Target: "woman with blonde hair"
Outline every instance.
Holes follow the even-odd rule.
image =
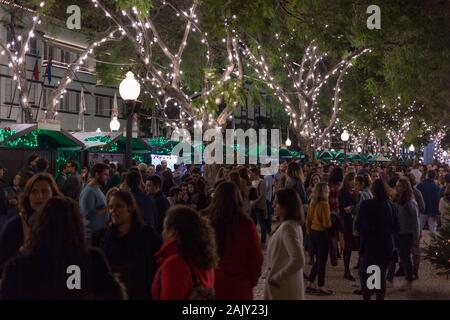
[[[330,208],[328,200],[329,194],[329,186],[325,183],[322,182],[317,184],[313,191],[311,202],[308,211],[306,225],[306,229],[310,237],[310,241],[312,246],[312,250],[316,258],[313,266],[310,272],[309,280],[309,284],[307,288],[307,292],[323,296],[334,295],[333,291],[324,289],[326,265],[328,256],[329,246],[327,230],[331,228],[331,217]],[[316,287],[314,283],[317,275],[318,279],[318,286]]]

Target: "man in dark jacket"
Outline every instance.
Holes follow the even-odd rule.
[[[33,154],[28,158],[27,165],[20,170],[19,173],[21,177],[20,187],[21,185],[22,189],[25,185],[27,181],[32,175],[36,173],[37,169],[36,168],[36,163],[40,156],[37,154]]]
[[[6,217],[7,213],[8,203],[7,204],[6,190],[8,186],[8,185],[4,179],[4,172],[5,168],[1,165],[0,166],[0,217],[0,222],[2,221],[2,217]],[[0,232],[1,230],[1,224],[0,226]]]
[[[425,204],[425,214],[421,214],[420,220],[421,224],[421,231],[426,223],[428,223],[428,228],[432,234],[435,234],[437,229],[439,213],[440,188],[434,180],[436,179],[436,173],[433,169],[427,172],[427,178],[421,183],[417,187],[422,194]]]
[[[160,235],[162,235],[163,228],[163,224],[166,212],[170,206],[168,199],[164,195],[161,190],[162,180],[156,175],[147,178],[145,185],[147,193],[152,196],[153,199],[156,206],[157,214],[156,218],[152,225],[156,232]]]
[[[127,185],[134,197],[136,201],[137,207],[145,223],[151,226],[153,226],[157,218],[158,214],[154,200],[152,196],[148,195],[141,190],[142,182],[141,176],[139,172],[132,171],[126,176],[126,181]]]
[[[61,190],[65,196],[69,197],[76,201],[78,201],[82,188],[82,181],[81,177],[78,173],[78,166],[77,162],[73,161],[70,161],[67,165],[67,169],[70,174],[66,181],[63,185],[61,189]]]
[[[62,164],[61,163],[59,170],[59,174],[56,180],[57,184],[61,191],[68,177],[68,174],[70,171],[68,167],[70,166],[66,163]]]

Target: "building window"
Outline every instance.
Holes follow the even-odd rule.
[[[11,30],[8,26],[7,31],[7,43],[11,44],[13,41],[13,37],[11,31]],[[15,42],[13,46],[12,44],[10,48],[12,52],[17,50],[17,45]]]
[[[36,98],[36,85],[38,84],[32,83],[31,82],[28,96],[30,97],[28,97],[31,104],[35,104]]]
[[[96,114],[99,115],[101,114],[103,107],[103,102],[102,97],[98,97],[97,95],[96,100]]]
[[[19,91],[17,90],[16,83],[14,80],[10,79],[5,79],[5,98],[4,102],[7,103],[11,104],[12,103],[19,103]]]
[[[69,51],[65,51],[65,56],[64,60],[65,60],[64,62],[68,65],[72,62],[71,59],[71,53]]]
[[[37,42],[36,38],[31,38],[29,44],[30,44],[29,48],[30,46],[30,54],[35,55],[37,54]]]
[[[80,111],[80,95],[82,94],[78,93],[75,93],[75,102],[76,100],[75,107],[75,111],[78,112]]]

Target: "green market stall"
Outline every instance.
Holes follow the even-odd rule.
[[[120,132],[72,132],[73,137],[82,142],[85,146],[83,154],[84,162],[91,166],[97,163],[102,162],[107,159],[112,162],[124,164],[126,145],[126,137]],[[149,152],[150,147],[144,139],[133,137],[132,140],[132,156],[134,160],[140,163],[145,161],[145,155]]]
[[[79,151],[84,148],[84,144],[75,138],[69,133],[64,130],[52,130],[39,128],[37,124],[14,124],[0,128],[0,156],[3,165],[9,169],[7,178],[18,171],[27,164],[28,157],[33,154],[38,154],[47,159],[49,163],[49,172],[56,173],[60,165],[70,159],[79,161]],[[11,152],[12,150],[21,152]]]

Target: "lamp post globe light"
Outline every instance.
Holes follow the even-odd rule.
[[[344,163],[345,163],[347,159],[346,154],[346,144],[349,139],[349,132],[348,134],[347,130],[344,130],[341,135],[341,139],[344,143]]]
[[[362,152],[362,150],[361,146],[358,146],[357,148],[357,152],[360,153]]]
[[[341,139],[343,142],[347,142],[349,139],[349,132],[348,134],[347,130],[344,130],[341,135]]]
[[[412,152],[416,151],[415,150],[415,148],[413,144],[412,143],[409,147],[409,151]]]
[[[111,131],[113,131],[114,132],[119,130],[120,128],[120,123],[117,118],[118,117],[113,117],[113,118],[110,123],[110,127]]]
[[[102,132],[100,128],[97,128],[96,133],[101,133]]]
[[[125,79],[123,79],[119,86],[119,92],[121,97],[124,101],[126,106],[127,117],[126,138],[126,147],[125,162],[126,168],[130,169],[132,165],[132,118],[133,116],[135,103],[140,93],[140,86],[139,82],[135,79],[134,74],[130,71],[128,71]],[[114,120],[114,118],[111,122],[111,125]]]
[[[289,136],[285,142],[286,146],[289,147],[290,147],[292,143],[290,139],[289,140]]]
[[[127,71],[126,78],[122,80],[119,86],[119,92],[122,99],[126,101],[131,100],[135,100],[139,97],[140,91],[140,86],[139,82],[135,79],[134,75],[131,71]]]

